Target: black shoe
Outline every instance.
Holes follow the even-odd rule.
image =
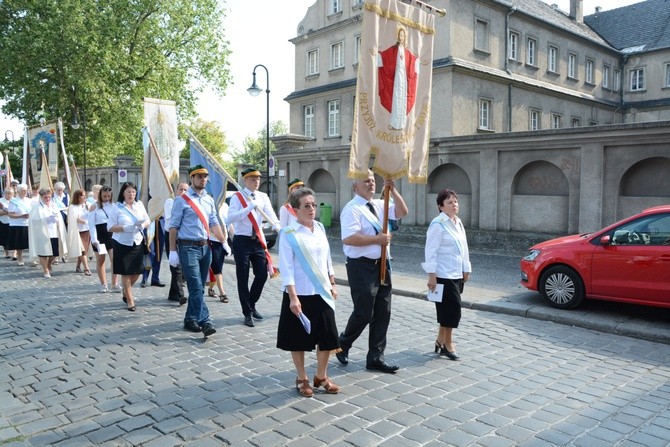
[[[147,282],[143,281],[141,283],[141,288],[145,288],[146,287],[146,283]]]
[[[186,297],[183,297],[179,298],[179,304],[182,305],[186,304],[187,300],[187,298]]]
[[[390,373],[393,374],[400,368],[396,365],[389,365],[383,361],[377,360],[372,363],[366,365],[366,370],[374,370],[386,373]]]
[[[211,323],[206,323],[202,325],[202,331],[204,335],[205,339],[206,338],[216,333],[216,330]]]
[[[192,321],[188,321],[184,323],[184,330],[186,330],[192,332],[200,332],[203,330],[196,322]]]
[[[162,281],[153,282],[152,280],[151,285],[151,286],[164,287],[166,286],[166,284],[161,282]]]
[[[440,354],[445,356],[454,361],[459,359],[459,356],[454,352],[449,351],[447,348],[443,346],[440,351]]]
[[[246,315],[244,318],[244,324],[249,327],[254,327],[255,325],[251,315]]]
[[[336,353],[336,356],[339,362],[344,365],[347,365],[349,361],[348,356],[348,350],[343,350],[341,351]]]
[[[254,309],[251,314],[252,317],[257,320],[262,320],[265,318],[259,312]]]

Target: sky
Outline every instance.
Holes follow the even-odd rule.
[[[269,71],[270,122],[282,121],[289,126],[289,105],[284,100],[295,88],[294,45],[288,41],[297,35],[298,24],[304,17],[309,6],[313,5],[316,0],[292,0],[288,1],[268,0],[225,0],[225,6],[228,12],[223,25],[231,49],[230,64],[232,79],[224,97],[218,98],[210,91],[206,91],[199,99],[197,109],[200,119],[219,122],[226,135],[229,147],[242,151],[244,139],[248,136],[255,137],[266,127],[266,73],[260,66],[257,70],[257,84],[263,91],[259,96],[253,97],[246,91],[251,85],[254,66],[262,63]],[[583,0],[584,15],[593,14],[597,5],[606,10],[637,3],[641,0]],[[21,133],[23,125],[17,121],[1,116],[0,121],[0,138],[4,138],[4,131],[11,129],[17,139]],[[564,11],[569,11],[570,0],[542,0],[549,4],[556,4]]]

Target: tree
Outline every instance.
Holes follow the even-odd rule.
[[[253,138],[249,136],[246,137],[243,144],[244,148],[244,152],[234,155],[234,160],[236,165],[245,164],[256,166],[263,171],[267,170],[266,159],[266,127],[259,131],[257,137]],[[288,130],[286,125],[281,121],[271,122],[270,129],[270,137],[278,135],[286,134]],[[274,144],[270,140],[270,155],[276,151]]]
[[[225,132],[221,128],[219,122],[212,122],[204,121],[198,118],[193,123],[186,127],[210,153],[214,156],[224,169],[231,173],[235,173],[235,166],[231,156],[229,155]],[[183,158],[190,158],[190,149],[188,143],[179,156]]]
[[[181,120],[194,116],[196,94],[209,84],[219,94],[223,94],[230,78],[228,63],[229,50],[221,26],[224,11],[218,0],[45,0],[1,0],[0,5],[0,61],[0,96],[6,101],[1,110],[29,124],[34,123],[34,115],[44,107],[47,120],[63,117],[65,126],[75,117],[86,121],[87,157],[90,165],[110,164],[115,155],[123,153],[141,157],[142,98],[146,96],[175,100]],[[65,133],[66,145],[79,160],[83,150],[83,134],[67,129]]]

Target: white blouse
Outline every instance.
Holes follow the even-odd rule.
[[[435,273],[437,277],[447,279],[458,279],[463,278],[463,272],[470,273],[472,269],[469,256],[469,250],[465,232],[461,220],[456,216],[456,224],[444,213],[440,213],[431,223],[427,231],[425,250],[425,261],[422,266],[426,273]]]

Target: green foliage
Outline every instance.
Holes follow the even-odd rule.
[[[189,130],[208,151],[214,156],[224,169],[231,173],[235,173],[235,166],[228,152],[225,133],[221,128],[219,123],[204,121],[200,119],[196,119],[190,126],[182,126]],[[179,155],[183,158],[190,158],[190,149],[188,143]],[[185,134],[184,131],[179,133]]]
[[[29,124],[35,124],[35,116],[44,106],[45,118],[49,120],[62,116],[65,127],[66,148],[72,152],[80,165],[83,158],[83,129],[75,131],[67,126],[75,116],[86,124],[87,160],[89,166],[111,165],[114,157],[120,154],[134,155],[141,162],[141,128],[143,124],[143,96],[175,100],[178,105],[178,114],[182,121],[194,117],[196,95],[208,84],[219,94],[223,94],[230,79],[228,64],[229,49],[221,25],[225,13],[219,0],[1,0],[0,5],[0,61],[0,95],[5,101],[2,111]]]
[[[243,142],[244,152],[234,155],[234,161],[236,165],[245,164],[256,166],[263,171],[267,170],[266,157],[266,127],[259,131],[257,137],[253,138],[248,135]],[[288,129],[286,124],[281,121],[277,121],[270,124],[270,138],[277,135],[287,134]],[[277,150],[271,140],[269,143],[270,155]]]

